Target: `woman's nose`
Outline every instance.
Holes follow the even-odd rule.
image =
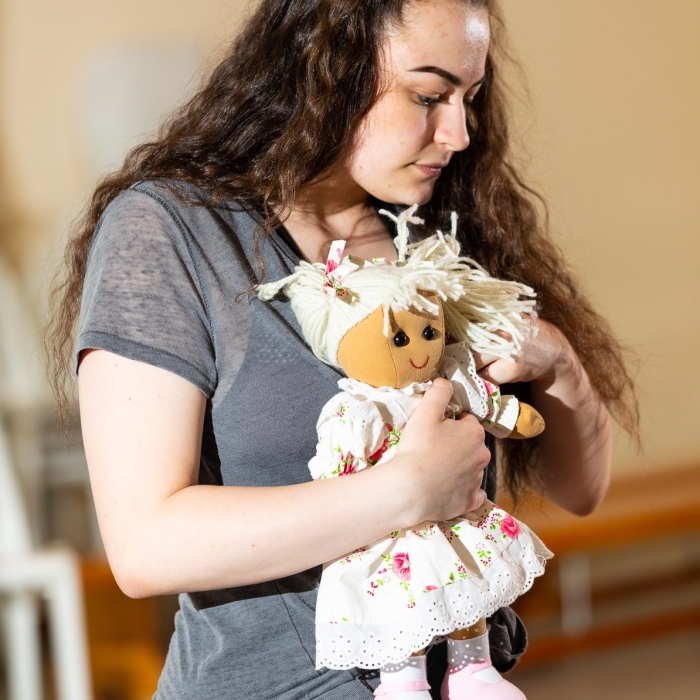
[[[445,105],[445,108],[439,116],[439,122],[435,134],[436,141],[442,145],[447,145],[453,152],[461,151],[467,148],[470,142],[466,119],[466,108],[464,104],[460,102],[459,104]]]

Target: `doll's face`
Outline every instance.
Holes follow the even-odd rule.
[[[432,301],[438,303],[441,312],[436,316],[413,309],[389,314],[389,336],[384,336],[384,308],[380,308],[348,331],[339,344],[338,363],[348,376],[376,387],[383,386],[403,388],[414,382],[423,382],[434,378],[442,360],[445,342],[444,319],[441,305],[436,295],[425,295]]]

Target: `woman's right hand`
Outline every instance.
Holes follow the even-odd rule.
[[[402,470],[410,469],[410,479],[403,470],[403,480],[413,492],[411,501],[416,504],[415,522],[448,520],[478,509],[486,499],[486,494],[481,488],[483,473],[489,462],[491,455],[484,441],[484,429],[473,415],[464,412],[454,420],[445,419],[445,410],[452,396],[452,386],[448,380],[436,379],[407,423],[398,446],[395,458]]]

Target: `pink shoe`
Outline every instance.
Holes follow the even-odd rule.
[[[449,666],[441,688],[441,700],[526,700],[525,695],[514,685],[502,678],[494,683],[483,680],[476,676],[478,672],[492,667],[491,661],[488,659],[460,668]]]
[[[374,697],[382,697],[386,700],[394,700],[394,693],[401,693],[417,691],[430,691],[430,685],[425,681],[391,681],[383,682],[374,692]]]

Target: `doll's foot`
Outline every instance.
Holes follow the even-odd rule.
[[[490,658],[488,632],[466,639],[450,637],[447,642],[448,660],[448,669],[441,687],[441,700],[526,700],[524,694],[512,684],[502,678],[492,665]]]
[[[449,665],[441,689],[441,700],[526,700],[525,695],[515,686],[504,679],[491,664],[489,659],[462,667]]]
[[[374,692],[374,696],[386,700],[432,700],[429,691],[431,686],[425,681],[387,681],[382,683]]]
[[[384,665],[380,670],[381,685],[375,690],[374,695],[382,700],[431,700],[430,687],[427,681],[426,666],[426,658],[423,654],[419,656],[412,656],[400,662]]]
[[[508,437],[514,439],[525,439],[534,437],[540,434],[544,430],[545,426],[544,420],[537,410],[527,404],[520,402],[520,411],[514,429]]]

